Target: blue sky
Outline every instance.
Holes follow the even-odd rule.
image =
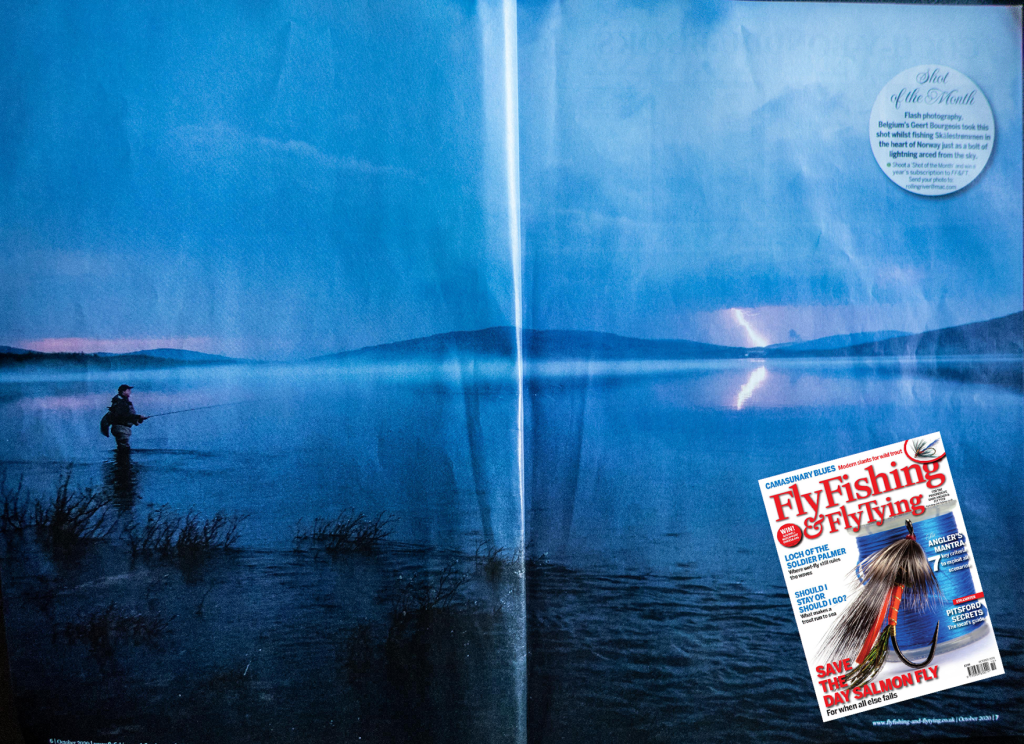
[[[110,351],[169,345],[257,358],[297,358],[434,333],[513,323],[505,143],[503,35],[499,3],[152,2],[137,6],[97,6],[51,1],[14,6],[0,28],[0,271],[8,280],[0,299],[0,344]],[[518,5],[518,108],[526,325],[751,345],[735,311],[768,342],[885,328],[917,330],[992,317],[1022,308],[1020,18],[1012,9],[743,3],[626,3],[590,1]],[[906,67],[932,62],[955,67],[979,84],[995,112],[997,142],[989,167],[969,189],[940,199],[900,191],[876,166],[867,139],[868,115],[880,87]]]
[[[0,273],[9,279],[0,300],[0,343],[48,348],[120,349],[169,344],[243,356],[295,358],[450,330],[512,323],[512,281],[502,184],[504,118],[490,92],[503,55],[499,18],[487,3],[178,2],[170,1],[126,5],[61,2],[17,3],[0,26],[0,88],[5,102],[0,121]]]
[[[520,135],[527,326],[602,330],[637,336],[685,338],[741,345],[755,343],[734,318],[736,308],[768,342],[892,328],[915,331],[1004,315],[1022,309],[1020,15],[1004,8],[782,3],[677,4],[594,1],[519,6]],[[941,198],[913,196],[888,180],[875,162],[868,141],[868,115],[881,88],[901,70],[928,63],[952,66],[977,82],[993,107],[997,145],[986,171],[966,190]]]

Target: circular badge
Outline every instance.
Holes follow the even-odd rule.
[[[942,460],[946,455],[941,439],[940,437],[929,443],[926,439],[910,440],[906,440],[904,444],[904,453],[908,458],[914,462],[922,464],[928,464]]]
[[[874,157],[885,174],[899,186],[915,194],[937,196],[952,193],[969,185],[984,169],[992,152],[995,134],[993,115],[987,99],[975,83],[956,70],[938,65],[924,65],[906,70],[892,79],[880,92],[871,111],[869,134]]]
[[[780,527],[777,533],[777,538],[780,544],[787,548],[793,548],[801,542],[803,535],[801,530],[796,524],[788,524]]]

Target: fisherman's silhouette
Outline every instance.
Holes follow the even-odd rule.
[[[138,468],[132,461],[130,449],[118,449],[113,454],[112,458],[104,464],[104,483],[112,501],[118,509],[125,510],[131,509],[137,500],[141,498],[138,489]]]
[[[141,424],[148,417],[137,414],[130,399],[133,386],[122,384],[118,389],[118,394],[112,398],[111,405],[101,420],[100,425],[101,433],[105,436],[113,435],[119,451],[126,451],[130,449],[131,427]]]

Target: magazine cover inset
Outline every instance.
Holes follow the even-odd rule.
[[[934,433],[759,481],[823,720],[832,720],[1003,674],[1003,667],[940,433]]]

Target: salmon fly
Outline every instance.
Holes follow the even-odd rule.
[[[924,446],[924,439],[913,441],[912,445],[915,457],[926,458],[934,457],[936,453],[934,446],[940,439],[936,439],[931,443]]]
[[[906,520],[908,534],[869,556],[857,566],[857,574],[864,584],[847,610],[824,639],[822,649],[838,658],[855,656],[856,667],[847,676],[847,686],[852,689],[866,684],[877,675],[885,664],[890,644],[897,655],[909,668],[922,668],[932,661],[936,648],[939,626],[937,621],[928,657],[923,662],[912,662],[900,651],[896,634],[898,614],[901,603],[922,608],[930,604],[941,594],[932,569],[922,547],[917,543],[911,521]]]

